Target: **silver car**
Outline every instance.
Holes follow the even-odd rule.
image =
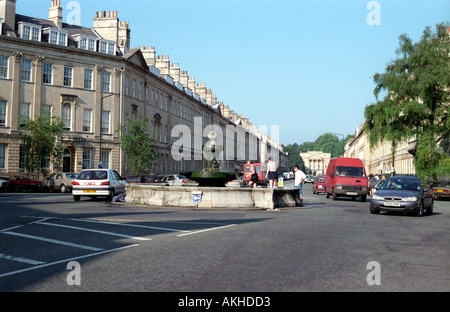
[[[58,190],[62,192],[62,193],[69,192],[72,190],[72,181],[77,178],[78,173],[68,173],[56,172],[58,173],[54,173],[50,176],[42,181],[42,183],[44,190],[58,191]]]
[[[183,175],[175,174],[171,174],[173,175],[168,175],[164,177],[162,181],[165,186],[196,186],[199,184],[195,181],[191,180],[187,178]]]
[[[82,196],[95,197],[102,196],[106,196],[110,202],[115,195],[125,192],[126,181],[114,169],[87,169],[81,171],[77,178],[72,182],[73,188],[72,193],[75,201],[79,201]]]

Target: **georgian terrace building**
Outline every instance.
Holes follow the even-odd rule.
[[[364,122],[355,131],[355,137],[347,141],[344,152],[344,157],[358,158],[362,160],[366,169],[367,174],[388,175],[395,173],[400,174],[414,175],[415,173],[414,156],[410,153],[412,146],[411,142],[404,141],[399,143],[396,149],[394,162],[392,156],[392,147],[390,141],[382,141],[372,148],[370,148],[369,138],[365,130]]]
[[[62,23],[62,9],[58,0],[52,1],[48,20],[16,14],[15,9],[16,0],[0,0],[0,174],[4,176],[23,175],[27,158],[18,138],[21,120],[38,116],[46,109],[63,120],[66,130],[62,140],[65,147],[63,162],[59,168],[53,168],[48,164],[50,171],[78,172],[85,168],[96,168],[101,160],[103,168],[113,168],[127,176],[127,164],[120,148],[119,127],[129,117],[145,116],[149,120],[148,130],[152,132],[156,140],[159,157],[153,169],[156,174],[160,175],[192,170],[202,170],[205,162],[201,157],[201,147],[207,140],[208,125],[217,125],[221,130],[220,137],[224,150],[232,149],[232,155],[224,153],[221,170],[232,172],[240,170],[247,159],[264,162],[270,157],[279,158],[280,171],[285,169],[286,157],[279,143],[262,131],[256,129],[246,116],[237,114],[221,102],[204,83],[198,83],[176,64],[170,62],[169,57],[156,55],[154,47],[130,49],[130,30],[128,22],[120,22],[116,11],[97,12],[94,21],[94,28],[89,28]],[[184,160],[175,160],[172,154],[172,147],[178,138],[172,136],[172,130],[178,125],[184,125],[190,130],[191,140],[190,156],[185,154]]]

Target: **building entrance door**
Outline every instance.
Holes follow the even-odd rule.
[[[70,148],[66,148],[64,151],[63,162],[63,172],[72,172],[72,152]]]

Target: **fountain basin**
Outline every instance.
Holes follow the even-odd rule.
[[[181,174],[185,176],[189,179],[191,179],[197,182],[199,187],[224,187],[226,183],[235,179],[236,179],[236,174],[234,173],[215,171],[194,171],[192,172],[182,172]]]
[[[139,204],[160,207],[210,208],[249,209],[272,209],[286,207],[299,207],[303,205],[300,199],[298,189],[290,188],[259,188],[237,187],[177,187],[159,186],[140,184],[127,184],[126,189],[126,203]]]

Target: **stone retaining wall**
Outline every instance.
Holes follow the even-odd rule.
[[[256,188],[256,189],[240,187],[189,187],[159,186],[140,184],[127,184],[126,189],[127,194],[126,199],[126,203],[141,204],[152,206],[169,207],[214,208],[242,208],[271,209],[283,207],[298,207],[302,205],[297,189],[289,188],[277,188],[273,189],[267,188]]]

